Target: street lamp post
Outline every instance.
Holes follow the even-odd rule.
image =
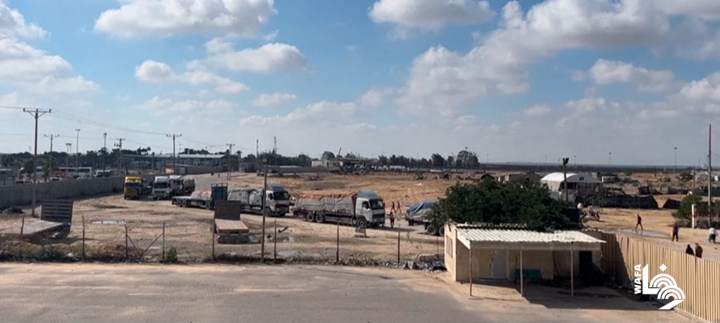
[[[677,147],[674,147],[674,172],[677,172]]]
[[[79,133],[81,129],[75,129],[77,133],[76,142],[76,153],[75,164],[76,170],[79,166],[79,162],[78,164],[79,156]]]
[[[267,189],[267,165],[268,163],[267,158],[263,158],[262,162],[264,167],[264,182],[262,204],[262,216],[263,214],[262,223],[262,227],[261,250],[261,262],[265,263],[265,255],[266,223],[267,207],[266,209]]]
[[[607,153],[609,154],[609,165],[612,165],[612,152]]]

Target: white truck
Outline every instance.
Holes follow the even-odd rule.
[[[261,189],[247,188],[234,188],[229,190],[227,200],[240,200],[242,205],[241,208],[243,212],[250,213],[262,214],[262,198],[265,197],[265,205],[269,215],[274,216],[284,216],[289,212],[290,202],[290,195],[281,184],[269,184],[264,194]]]
[[[170,181],[168,176],[156,176],[152,184],[152,196],[154,200],[167,199],[171,198],[171,190]]]
[[[329,222],[346,224],[359,227],[373,227],[384,226],[386,214],[384,201],[378,195],[375,191],[366,189],[355,192],[337,193],[311,193],[303,194],[296,200],[293,212],[294,216],[301,216],[305,217],[306,221],[320,223]]]
[[[408,221],[408,225],[412,226],[416,224],[422,224],[429,235],[444,235],[444,227],[442,226],[438,227],[429,221],[426,216],[439,202],[435,200],[430,200],[428,201],[422,201],[412,205],[408,208],[405,215],[405,219]]]

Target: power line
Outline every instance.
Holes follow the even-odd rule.
[[[166,135],[166,133],[153,132],[127,128],[115,126],[107,123],[101,122],[67,113],[62,112],[58,112],[57,116],[63,118],[68,119],[74,121],[81,121],[85,124],[88,123],[92,125],[93,124],[98,127],[107,128],[121,131],[154,135]]]

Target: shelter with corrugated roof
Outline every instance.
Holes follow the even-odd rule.
[[[452,280],[459,282],[477,282],[481,280],[494,280],[519,281],[522,294],[524,282],[528,280],[552,280],[559,277],[568,277],[572,282],[582,269],[594,264],[599,266],[601,245],[605,242],[591,235],[601,236],[598,232],[569,231],[540,232],[528,230],[524,225],[510,224],[503,225],[483,224],[458,224],[450,222],[446,225],[444,233],[445,243],[445,263]]]

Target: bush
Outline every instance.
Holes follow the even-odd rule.
[[[701,196],[695,195],[688,195],[681,201],[679,209],[673,213],[673,217],[677,219],[691,219],[692,213],[692,204],[695,203],[698,214],[698,216],[707,216],[709,212],[708,211],[708,203],[703,201]],[[720,204],[717,202],[713,202],[712,206],[715,211],[714,213],[717,214],[718,207],[720,207]]]
[[[163,263],[177,263],[178,261],[177,252],[175,248],[174,247],[170,247],[170,249],[166,252],[165,257],[165,259],[163,259]]]
[[[438,226],[443,226],[449,218],[458,223],[482,222],[495,224],[506,223],[526,224],[531,230],[543,230],[547,229],[570,230],[583,228],[581,224],[571,221],[565,214],[565,210],[569,205],[561,201],[551,198],[548,190],[537,183],[525,182],[501,183],[494,181],[482,181],[477,183],[469,184],[458,183],[446,190],[446,196],[440,199],[438,204],[426,217],[432,223]]]

